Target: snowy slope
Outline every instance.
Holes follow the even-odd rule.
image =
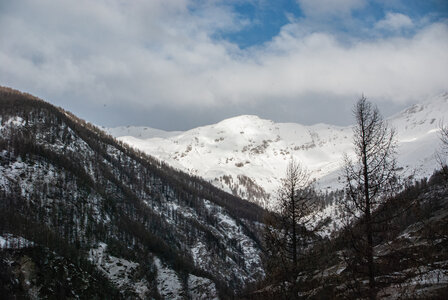
[[[440,150],[440,141],[439,128],[442,122],[448,122],[448,93],[444,93],[421,103],[412,106],[398,113],[387,119],[390,127],[396,130],[398,146],[398,165],[403,168],[404,174],[408,176],[412,175],[416,178],[429,177],[439,166],[436,157],[437,150]],[[320,178],[318,177],[322,187],[332,187],[338,185],[337,177],[341,174],[337,171]]]
[[[178,168],[211,181],[216,186],[234,194],[268,207],[272,204],[279,181],[283,176],[289,159],[293,157],[309,169],[321,188],[335,189],[342,186],[338,179],[340,172],[342,153],[352,154],[352,128],[321,124],[307,126],[291,123],[276,123],[249,114],[224,120],[216,124],[197,128],[184,132],[171,133],[155,131],[157,134],[144,135],[154,130],[134,128],[128,131],[124,128],[109,129],[108,132],[123,141]],[[396,129],[399,146],[399,162],[405,169],[408,174],[415,173],[417,177],[429,176],[437,166],[434,154],[438,144],[438,126],[444,116],[448,116],[448,94],[445,93],[420,104],[415,105],[389,118],[390,125]]]

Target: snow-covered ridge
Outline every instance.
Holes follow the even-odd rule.
[[[288,160],[293,157],[309,169],[321,188],[326,189],[334,189],[340,187],[339,176],[343,153],[352,154],[352,130],[350,126],[345,127],[323,124],[308,126],[292,123],[277,123],[251,115],[244,115],[224,120],[216,124],[200,127],[184,132],[166,132],[149,129],[140,129],[136,127],[108,129],[109,133],[121,140],[184,171],[200,176],[210,181],[216,186],[234,194],[269,207],[278,186],[279,179],[283,177]],[[444,117],[446,123],[448,114],[448,92],[414,105],[387,119],[391,127],[396,128],[399,147],[399,164],[418,177],[428,176],[438,167],[434,155],[439,141],[438,128]],[[156,132],[148,135],[144,132]]]
[[[167,131],[141,126],[124,126],[111,128],[107,128],[100,126],[99,127],[108,133],[113,136],[132,136],[137,137],[143,139],[155,138],[157,137],[166,138],[177,135],[181,133],[181,131]]]

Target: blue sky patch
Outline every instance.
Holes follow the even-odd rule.
[[[227,4],[240,18],[250,21],[247,25],[236,31],[217,31],[213,36],[216,40],[224,39],[236,44],[242,49],[263,44],[278,35],[282,27],[290,23],[292,18],[296,22],[302,22],[307,25],[310,30],[328,31],[334,34],[348,35],[353,37],[369,39],[378,37],[379,33],[386,37],[398,33],[375,27],[375,24],[386,17],[387,13],[402,14],[408,17],[418,25],[422,22],[446,21],[448,17],[448,0],[425,0],[387,1],[383,0],[373,1],[366,1],[363,7],[353,9],[348,16],[338,15],[323,16],[318,19],[305,15],[301,9],[299,1],[291,0],[265,1],[260,0],[258,1],[234,1]],[[406,37],[413,34],[414,30],[410,28],[403,28],[399,33]]]

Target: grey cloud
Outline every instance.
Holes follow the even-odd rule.
[[[448,57],[443,50],[448,48],[448,25],[443,23],[431,24],[419,29],[414,36],[367,39],[356,39],[344,44],[335,34],[321,31],[311,33],[303,29],[308,20],[291,20],[271,42],[243,50],[230,42],[212,39],[213,32],[224,30],[239,30],[249,22],[219,1],[191,9],[192,2],[186,0],[164,1],[69,1],[47,0],[43,1],[15,1],[0,10],[0,84],[14,87],[43,97],[69,109],[93,122],[110,126],[132,123],[168,129],[182,129],[242,113],[255,114],[278,121],[288,121],[344,123],[348,115],[344,107],[363,92],[380,103],[391,101],[398,107],[447,88],[448,68]],[[344,1],[346,12],[362,5],[362,1]],[[340,118],[322,110],[319,105],[341,111]]]

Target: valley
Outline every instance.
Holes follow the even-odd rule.
[[[342,183],[338,179],[342,152],[351,155],[351,128],[326,125],[279,124],[253,116],[242,116],[185,132],[165,132],[148,128],[129,127],[110,129],[106,132],[65,110],[26,93],[2,87],[0,91],[0,292],[7,297],[48,298],[179,299],[275,299],[284,296],[295,298],[355,298],[367,292],[366,281],[356,256],[349,247],[351,233],[359,231],[364,219],[348,219],[343,204],[347,195],[339,189]],[[386,228],[378,227],[375,239],[377,294],[379,299],[444,297],[448,286],[448,235],[446,231],[448,190],[446,178],[434,155],[440,144],[438,125],[447,111],[448,95],[444,94],[405,110],[387,120],[397,130],[399,171],[409,178],[408,184],[381,203],[372,214]],[[283,233],[277,222],[280,215],[271,211],[275,189],[292,157],[306,165],[322,191],[315,194],[319,209],[310,213],[315,222],[296,228],[301,232],[298,263],[301,271],[292,278],[288,260],[281,251],[273,252],[266,232]],[[118,135],[129,134],[116,139],[107,133]]]

